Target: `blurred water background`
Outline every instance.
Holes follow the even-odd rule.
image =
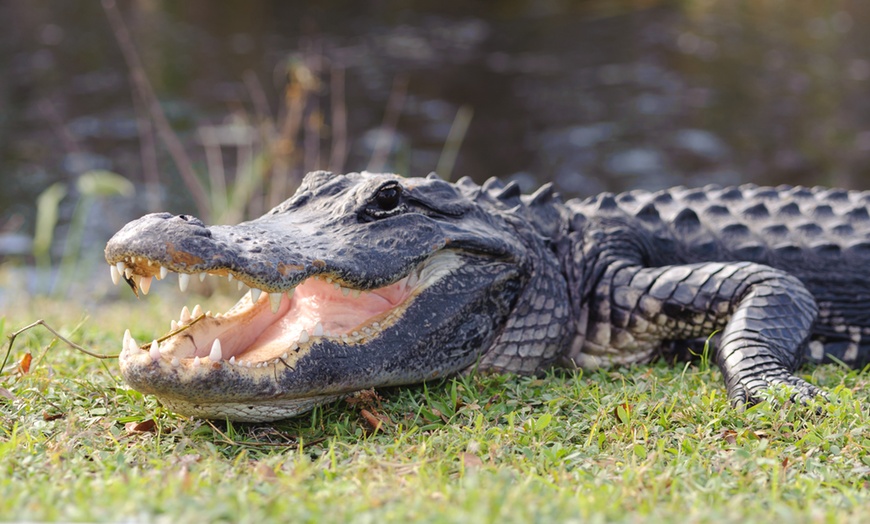
[[[606,0],[407,1],[157,0],[102,1],[32,0],[0,4],[0,313],[29,292],[63,297],[114,296],[101,252],[108,237],[129,220],[158,209],[198,215],[213,223],[253,218],[290,195],[306,170],[392,170],[413,177],[434,171],[454,179],[466,175],[480,182],[493,176],[516,181],[527,191],[551,180],[566,198],[634,188],[737,183],[829,185],[870,188],[870,30],[870,3],[853,1],[765,0],[610,1]]]

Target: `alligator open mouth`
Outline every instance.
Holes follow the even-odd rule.
[[[417,294],[458,266],[457,256],[452,251],[439,251],[395,283],[372,289],[359,289],[329,273],[312,275],[287,291],[267,294],[254,286],[226,313],[203,312],[198,304],[192,310],[185,306],[177,320],[170,320],[170,333],[140,346],[131,336],[129,330],[125,332],[123,344],[124,358],[134,357],[168,364],[173,367],[191,367],[222,365],[255,368],[274,366],[292,367],[311,345],[323,340],[346,344],[364,344],[395,323]],[[112,279],[117,285],[124,277],[138,293],[148,294],[152,278],[165,279],[171,270],[155,261],[140,256],[128,258],[111,266]],[[248,276],[231,272],[225,269],[215,269],[197,274],[201,279],[207,274],[226,277],[244,287]],[[179,287],[185,291],[192,274],[179,273]]]

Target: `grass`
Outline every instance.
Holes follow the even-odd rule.
[[[700,522],[857,522],[865,520],[870,501],[870,430],[867,375],[830,366],[804,369],[802,373],[831,392],[835,401],[816,410],[790,405],[778,410],[765,403],[741,413],[728,407],[719,371],[710,367],[656,365],[582,375],[555,371],[544,377],[473,376],[384,391],[329,405],[293,420],[267,425],[212,423],[179,417],[163,409],[156,400],[124,387],[114,361],[100,361],[56,344],[45,329],[30,331],[17,340],[12,355],[17,362],[28,351],[34,356],[28,373],[21,375],[8,365],[1,380],[13,399],[0,395],[0,520],[308,522],[444,522],[659,521]],[[157,295],[143,302],[102,305],[87,316],[60,303],[33,301],[0,321],[7,334],[41,316],[76,342],[99,352],[115,353],[126,325],[142,340],[163,329],[169,300]],[[153,419],[153,430],[135,431],[132,426]],[[381,431],[374,431],[372,420],[382,420]]]

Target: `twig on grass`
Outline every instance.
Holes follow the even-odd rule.
[[[19,335],[38,326],[42,326],[49,331],[59,339],[71,347],[81,352],[98,359],[113,359],[118,358],[118,355],[106,355],[95,353],[71,341],[59,333],[42,319],[40,319],[8,335],[9,341],[6,352],[4,356],[2,364],[0,364],[0,371],[4,370],[11,353],[14,342]]]

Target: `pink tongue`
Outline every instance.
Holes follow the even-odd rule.
[[[268,325],[244,353],[243,358],[255,360],[261,357],[276,356],[295,345],[303,329],[311,336],[317,323],[321,324],[325,334],[334,336],[352,332],[363,326],[375,321],[377,317],[389,311],[401,303],[410,295],[411,291],[404,280],[390,286],[361,294],[357,298],[352,291],[346,296],[332,284],[319,279],[309,279],[297,287],[289,307],[286,296],[283,300],[276,320]],[[257,324],[273,314],[267,306],[257,317]],[[268,297],[262,297],[261,301],[268,300]]]

